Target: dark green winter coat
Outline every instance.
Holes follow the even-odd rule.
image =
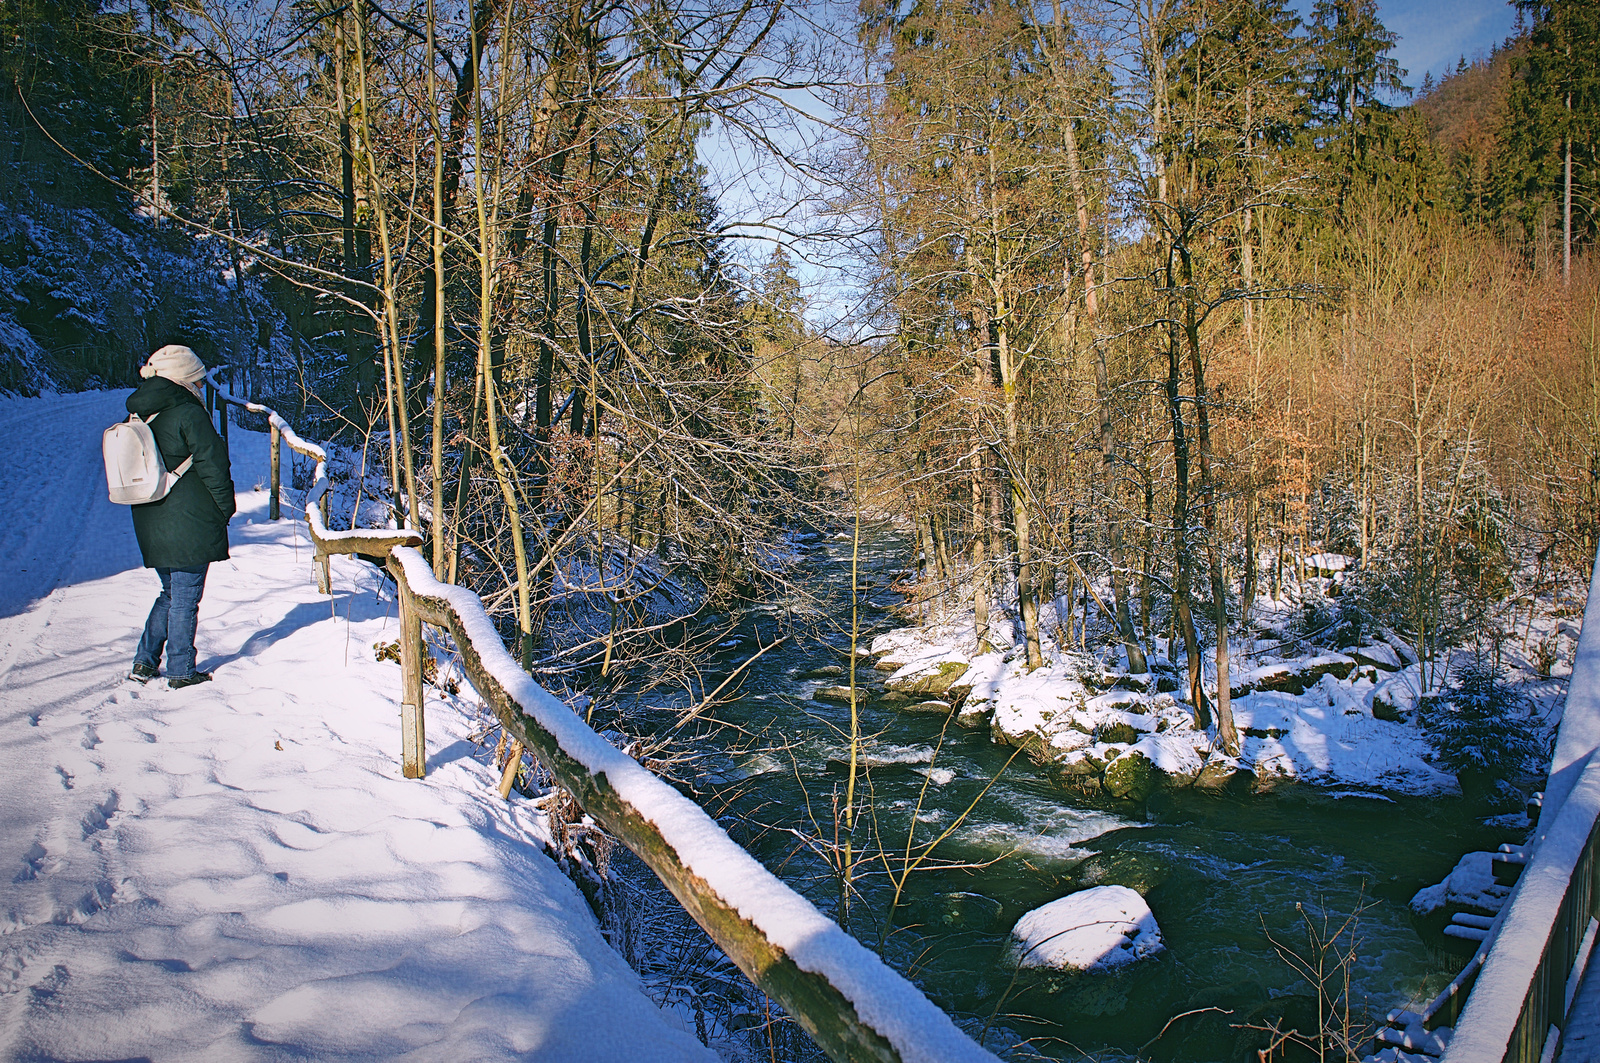
[[[163,500],[131,507],[136,535],[146,568],[185,568],[228,558],[227,522],[237,509],[227,448],[215,429],[202,401],[185,387],[159,376],[146,379],[125,402],[128,410],[146,420],[159,413],[150,427],[168,470],[174,470],[192,454],[194,463]]]

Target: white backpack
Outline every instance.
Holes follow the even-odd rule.
[[[179,479],[193,465],[193,456],[188,457],[173,471],[168,471],[149,424],[160,414],[156,413],[147,421],[132,413],[127,421],[113,425],[103,433],[103,452],[110,502],[133,505],[155,502],[165,497]]]

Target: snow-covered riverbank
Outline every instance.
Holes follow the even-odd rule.
[[[1259,791],[1305,782],[1340,796],[1432,795],[1457,791],[1457,779],[1439,763],[1416,711],[1423,694],[1438,691],[1449,665],[1433,667],[1430,687],[1410,648],[1397,639],[1371,638],[1342,650],[1310,641],[1259,640],[1232,648],[1231,707],[1242,745],[1238,757],[1226,756],[1214,732],[1196,728],[1193,707],[1181,700],[1186,686],[1164,640],[1157,640],[1149,674],[1129,674],[1120,649],[1096,655],[1060,646],[1049,633],[1062,631],[1049,604],[1041,621],[1045,665],[1030,671],[1004,620],[998,627],[999,651],[979,654],[970,608],[880,635],[870,645],[890,699],[933,712],[952,705],[961,725],[988,728],[995,741],[1022,747],[1037,760],[1054,764],[1078,786],[1140,800],[1161,787],[1249,785]],[[1539,679],[1522,670],[1534,711],[1553,728],[1564,689],[1560,664],[1552,678]],[[1576,626],[1546,617],[1540,633],[1559,644],[1567,661]],[[1203,678],[1209,696],[1215,696],[1214,665]]]

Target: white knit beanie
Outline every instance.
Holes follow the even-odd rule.
[[[158,375],[177,383],[186,385],[196,383],[204,378],[207,368],[188,346],[172,344],[163,347],[154,352],[140,371],[141,378],[149,378]]]

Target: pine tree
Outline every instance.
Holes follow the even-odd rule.
[[[1513,82],[1505,133],[1506,159],[1501,183],[1503,212],[1519,219],[1530,238],[1536,238],[1553,217],[1561,218],[1564,278],[1569,277],[1572,249],[1577,243],[1593,242],[1597,224],[1593,206],[1597,179],[1596,139],[1600,132],[1600,12],[1590,0],[1518,0],[1519,14],[1532,16],[1528,49]]]
[[[1399,36],[1385,27],[1378,17],[1376,0],[1318,0],[1312,10],[1311,39],[1314,58],[1312,97],[1322,111],[1324,123],[1339,130],[1353,124],[1361,107],[1376,102],[1383,91],[1405,96],[1411,91],[1401,80],[1408,74],[1389,53]]]
[[[1506,673],[1481,646],[1453,671],[1452,681],[1441,704],[1423,716],[1430,741],[1443,763],[1457,775],[1466,796],[1486,798],[1496,806],[1513,806],[1520,803],[1520,794],[1511,783],[1512,777],[1536,767],[1546,752],[1540,728],[1526,696],[1511,683]]]

